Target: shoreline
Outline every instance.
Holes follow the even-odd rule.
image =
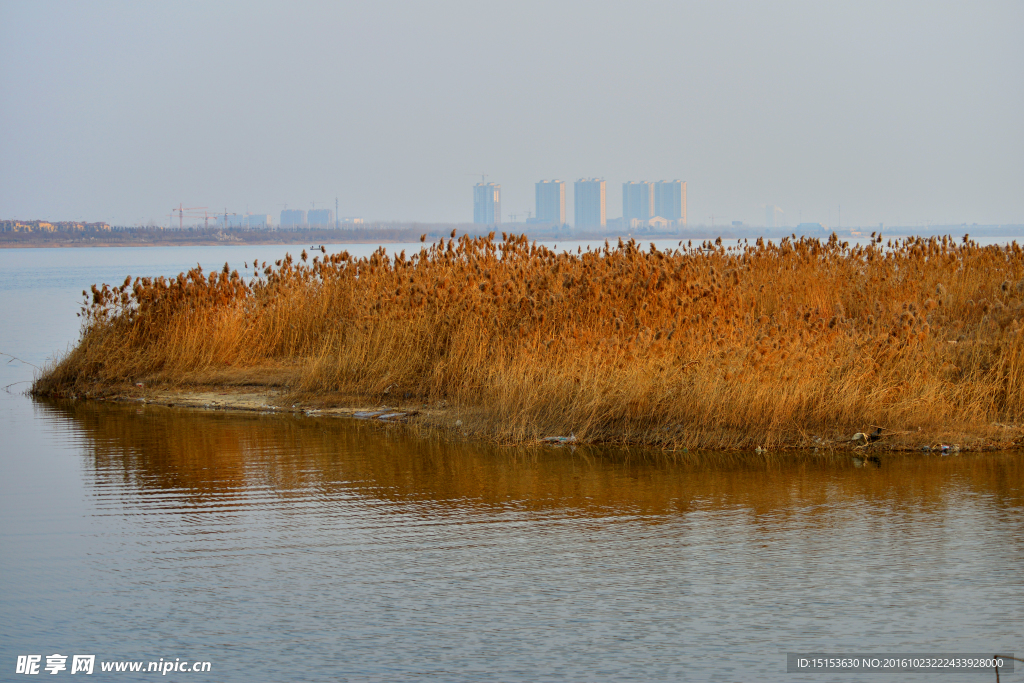
[[[94,248],[139,247],[176,247],[219,246],[276,246],[308,245],[311,240],[303,239],[284,240],[280,239],[269,239],[267,240],[214,240],[139,242],[98,241],[92,242],[47,242],[16,244],[0,242],[0,249]],[[324,242],[327,244],[402,244],[415,242],[414,238],[407,241],[394,239],[345,239],[341,241]]]
[[[47,237],[22,234],[0,233],[0,249],[65,248],[254,246],[281,245],[409,244],[419,242],[421,234],[432,241],[449,233],[453,226],[464,234],[484,236],[483,230],[519,229],[519,226],[469,226],[457,224],[421,224],[414,227],[378,225],[360,229],[276,231],[234,231],[218,233],[212,230],[188,231],[159,231],[152,233],[113,233],[122,236],[115,238],[109,232],[77,237],[67,233]],[[629,229],[568,232],[540,230],[523,233],[532,242],[598,242],[606,240],[633,239],[643,242],[656,241],[750,240],[779,240],[789,238],[791,233],[780,230],[738,230],[726,228],[709,229],[705,226],[686,231],[660,233]],[[1016,241],[1024,232],[1024,226],[1012,226],[1006,231],[987,231],[972,235],[987,243]],[[866,228],[827,230],[823,234],[801,235],[806,238],[825,240],[834,233],[841,240],[866,240]],[[891,229],[886,231],[888,238],[897,239],[938,234],[935,230]],[[955,226],[969,233],[974,226]]]
[[[80,400],[129,404],[140,403],[150,406],[278,415],[291,414],[314,418],[348,418],[382,424],[422,428],[446,434],[449,438],[504,443],[496,438],[484,411],[463,406],[432,405],[409,401],[376,402],[338,394],[314,396],[294,393],[287,386],[250,384],[208,384],[180,387],[138,384],[134,386],[99,386],[83,395],[54,392],[29,392],[42,398]],[[765,447],[738,447],[729,443],[695,449],[699,451],[747,452],[759,454],[770,452],[845,452],[871,459],[886,453],[918,453],[922,455],[951,456],[961,453],[1024,450],[1024,426],[993,423],[972,433],[945,431],[883,432],[875,441],[853,441],[856,434],[821,436],[796,426],[794,438]],[[689,452],[688,448],[670,448],[651,441],[618,438],[591,440],[578,439],[573,435],[550,434],[516,443],[553,446],[576,445],[619,447],[626,446],[650,448],[667,452]],[[866,426],[862,433],[866,436],[870,430]]]

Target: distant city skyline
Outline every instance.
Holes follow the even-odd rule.
[[[469,222],[466,181],[483,173],[501,185],[502,219],[534,211],[537,179],[602,177],[607,181],[606,217],[622,216],[621,182],[685,177],[689,185],[688,224],[763,223],[767,204],[783,208],[783,221],[837,224],[840,204],[843,225],[1024,223],[1024,127],[1018,122],[1024,107],[1024,3],[1003,0],[974,3],[811,3],[794,0],[729,4],[666,1],[476,5],[448,0],[400,8],[386,3],[172,3],[168,4],[64,3],[0,2],[0,40],[6,46],[0,73],[0,217],[167,225],[171,206],[206,206],[278,216],[283,208],[321,209],[338,196],[337,213],[379,221]],[[566,223],[576,223],[574,201],[566,196]]]

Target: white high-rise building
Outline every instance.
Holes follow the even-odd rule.
[[[678,180],[668,181],[663,180],[653,184],[654,204],[654,215],[673,221],[680,225],[687,225],[687,205],[686,182]]]
[[[599,227],[606,227],[606,183],[604,179],[579,179],[574,184],[574,224],[576,228]]]
[[[634,219],[645,222],[655,215],[661,215],[654,211],[655,203],[654,184],[646,181],[635,182],[631,181],[623,184],[623,217],[627,223]]]
[[[267,214],[250,214],[244,218],[248,229],[266,229],[272,227],[272,217]]]
[[[560,180],[543,180],[535,184],[536,214],[537,223],[549,223],[561,225],[565,224],[565,182]]]
[[[500,194],[500,185],[493,183],[481,183],[474,186],[474,217],[473,222],[477,224],[487,224],[496,225],[501,223]]]
[[[772,205],[765,206],[765,226],[771,228],[780,227],[780,217],[783,212],[779,207]]]
[[[306,226],[306,210],[288,210],[286,209],[281,211],[280,218],[280,228],[300,228]]]
[[[322,228],[331,228],[335,227],[334,215],[334,211],[329,209],[309,210],[306,223],[309,227]]]

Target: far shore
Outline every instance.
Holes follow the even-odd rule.
[[[203,240],[183,241],[124,242],[110,241],[54,241],[21,243],[13,244],[0,242],[0,249],[74,248],[147,247],[175,247],[220,246],[269,245],[280,245],[284,246],[299,245],[306,245],[311,240],[293,239],[268,239],[264,240],[234,241]],[[323,244],[392,244],[405,243],[405,240],[357,239],[346,239],[344,240],[332,240]],[[416,240],[406,240],[412,242]]]
[[[350,230],[247,231],[187,230],[183,231],[143,230],[104,232],[77,234],[64,232],[42,233],[0,233],[0,249],[47,248],[153,247],[279,245],[348,244],[382,243],[387,244],[417,241],[428,230],[407,228],[397,229],[382,228]]]
[[[489,225],[422,223],[371,223],[332,229],[289,229],[281,230],[194,228],[168,230],[156,228],[118,228],[106,230],[31,232],[0,232],[0,249],[49,248],[150,247],[273,245],[366,244],[416,243],[423,236],[433,242],[455,230],[460,234],[475,236],[506,232],[526,235],[533,242],[571,242],[634,239],[641,241],[738,239],[754,241],[759,238],[778,240],[794,235],[825,240],[834,233],[842,240],[867,240],[872,228],[859,228],[804,230],[796,228],[762,228],[751,226],[717,226],[697,225],[660,232],[648,228],[626,229],[613,226],[597,229],[576,229],[568,227],[521,224]],[[986,242],[1020,240],[1024,234],[1024,225],[959,226],[906,226],[885,228],[888,237],[942,235],[982,237]]]

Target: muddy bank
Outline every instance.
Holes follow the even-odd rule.
[[[507,441],[498,437],[495,425],[489,423],[486,411],[450,405],[446,402],[426,403],[409,400],[374,401],[338,394],[317,396],[297,393],[285,386],[256,384],[171,386],[157,384],[137,384],[103,387],[99,385],[82,394],[37,393],[77,400],[104,401],[188,409],[302,415],[309,417],[351,419],[383,424],[400,424],[410,428],[442,433],[445,437],[458,440]],[[772,451],[848,451],[870,459],[888,452],[914,452],[943,457],[969,452],[1019,450],[1024,449],[1024,425],[993,423],[978,426],[973,430],[901,431],[875,425],[865,426],[862,432],[849,433],[816,433],[795,428],[790,438],[769,447],[738,448],[731,444],[734,430],[724,428],[721,445],[712,450],[765,452]],[[541,434],[525,441],[560,446],[589,443],[595,445],[632,445],[684,451],[688,448],[666,448],[657,442],[663,435],[624,434],[596,439],[584,439],[571,434]],[[677,440],[687,442],[685,425],[680,425]],[[707,443],[706,428],[700,440]]]

